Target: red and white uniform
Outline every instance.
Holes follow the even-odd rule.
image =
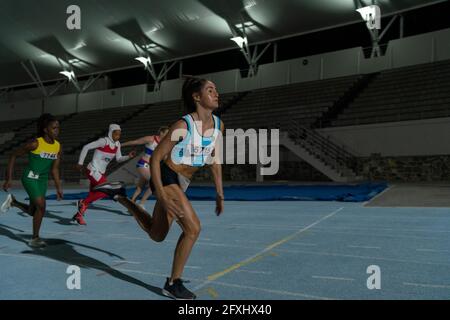
[[[99,139],[84,146],[80,154],[78,164],[83,165],[84,161],[89,150],[95,149],[94,154],[92,160],[87,167],[89,171],[88,175],[98,182],[104,177],[105,172],[108,165],[115,157],[118,162],[123,162],[128,160],[130,158],[127,156],[122,156],[121,150],[121,146],[119,141],[114,142],[111,138],[107,137]]]

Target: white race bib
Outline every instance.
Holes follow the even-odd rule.
[[[34,172],[30,170],[27,177],[31,179],[35,179],[35,180],[39,179],[39,174],[35,174]]]

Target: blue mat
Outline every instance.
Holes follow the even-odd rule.
[[[284,185],[262,186],[234,186],[224,187],[224,191],[226,200],[243,201],[278,201],[282,200],[289,201],[330,201],[359,202],[368,201],[387,187],[387,183],[366,183],[357,185],[314,185],[288,186]],[[191,186],[187,191],[187,195],[190,200],[215,200],[215,189],[213,186],[209,187]],[[69,200],[76,200],[85,198],[88,192],[81,192],[79,193],[64,194],[64,199]],[[128,196],[131,197],[136,188],[129,188],[127,191]],[[47,200],[56,200],[56,194],[47,196]]]

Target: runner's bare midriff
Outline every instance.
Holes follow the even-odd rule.
[[[170,168],[175,172],[189,179],[191,179],[195,172],[199,170],[201,168],[199,167],[195,167],[187,165],[181,164],[176,164],[168,157],[165,161],[166,165]]]

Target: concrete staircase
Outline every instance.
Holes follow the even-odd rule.
[[[357,175],[354,168],[356,167],[356,158],[343,148],[333,143],[312,129],[300,126],[293,122],[288,127],[288,132],[280,132],[280,145],[283,145],[303,160],[334,181],[343,183],[360,181],[364,178]]]

